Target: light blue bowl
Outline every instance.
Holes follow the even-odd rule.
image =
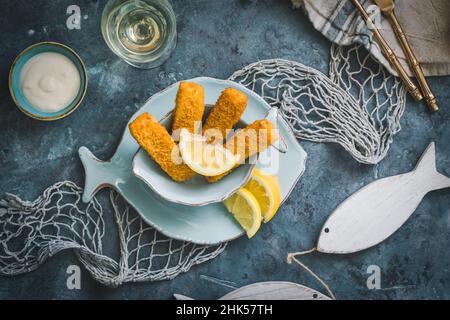
[[[60,119],[72,113],[81,103],[86,93],[88,80],[85,66],[82,60],[72,49],[65,45],[54,42],[42,42],[33,45],[27,48],[16,57],[11,67],[9,77],[9,87],[12,99],[20,110],[27,115],[33,118],[45,121],[50,121]],[[80,75],[80,88],[76,98],[65,108],[57,112],[43,112],[33,107],[24,96],[22,90],[20,82],[20,76],[23,68],[27,61],[36,55],[45,52],[53,52],[61,54],[70,59],[75,65]]]

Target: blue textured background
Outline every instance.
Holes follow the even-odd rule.
[[[11,191],[31,201],[53,182],[69,179],[81,185],[83,181],[83,170],[77,155],[78,148],[84,144],[103,160],[111,156],[129,118],[148,97],[176,81],[199,76],[226,78],[236,70],[259,59],[280,58],[295,60],[327,73],[330,45],[311,25],[301,10],[292,10],[289,1],[218,1],[173,1],[178,21],[179,41],[175,53],[162,67],[148,71],[134,69],[115,57],[105,44],[100,34],[100,17],[105,1],[71,0],[47,1],[4,0],[0,5],[0,89],[0,194]],[[285,261],[286,253],[313,247],[324,220],[341,201],[365,184],[375,179],[411,170],[422,152],[432,139],[436,142],[438,169],[450,176],[450,113],[449,98],[450,77],[440,77],[429,80],[441,104],[441,112],[431,116],[423,104],[414,103],[409,97],[401,123],[403,129],[395,138],[387,157],[377,166],[359,165],[338,145],[301,142],[309,155],[306,173],[274,220],[263,227],[256,237],[250,241],[244,238],[234,241],[217,259],[195,267],[173,280],[151,283],[127,284],[115,289],[106,288],[92,280],[86,270],[82,270],[82,289],[71,291],[66,288],[66,267],[78,263],[72,252],[63,252],[50,259],[37,271],[12,278],[0,277],[0,299],[19,298],[70,299],[74,298],[169,299],[176,292],[199,298],[218,298],[232,289],[207,279],[217,278],[237,287],[259,281],[274,280],[287,280],[322,289],[316,282],[296,265],[288,265]],[[374,248],[355,254],[343,256],[316,254],[306,257],[302,260],[328,282],[339,299],[412,298],[450,298],[450,190],[440,190],[428,195],[408,222],[388,240]],[[7,78],[10,63],[21,50],[33,43],[45,40],[61,41],[74,48],[87,64],[90,82],[86,99],[79,109],[66,119],[50,123],[39,122],[26,117],[14,106],[7,89]],[[81,30],[66,29],[66,7],[77,3],[81,8],[83,17]],[[373,264],[380,265],[382,290],[367,290],[367,267]],[[108,243],[115,243],[115,230],[107,233]]]

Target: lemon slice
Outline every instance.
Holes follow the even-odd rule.
[[[231,151],[225,148],[220,144],[208,144],[206,137],[199,135],[190,133],[187,129],[182,129],[180,133],[180,140],[179,147],[182,158],[185,164],[191,168],[195,172],[204,176],[216,176],[224,173],[230,170],[238,163],[240,158],[238,155],[234,155]]]
[[[255,168],[249,181],[244,187],[256,198],[260,206],[265,223],[271,220],[279,208],[281,200],[281,192],[279,184],[277,178],[274,176],[268,175],[256,168]]]
[[[260,207],[256,199],[249,191],[244,188],[242,188],[239,190],[230,197],[223,202],[229,212],[231,212],[246,232],[248,237],[249,238],[253,237],[256,233],[260,227],[262,218],[261,211]]]

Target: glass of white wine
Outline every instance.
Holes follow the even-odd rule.
[[[101,27],[103,36],[110,49],[117,55],[131,65],[138,68],[147,69],[153,68],[158,66],[165,62],[170,56],[176,45],[177,38],[175,14],[168,0],[109,0],[104,8]]]

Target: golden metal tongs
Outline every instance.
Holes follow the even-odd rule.
[[[394,32],[405,54],[408,63],[412,71],[416,77],[422,92],[429,108],[431,112],[435,112],[439,110],[438,106],[437,101],[430,88],[426,80],[422,69],[418,60],[415,55],[403,30],[395,14],[394,7],[395,9],[394,0],[374,0],[377,5],[388,19],[392,26]]]

